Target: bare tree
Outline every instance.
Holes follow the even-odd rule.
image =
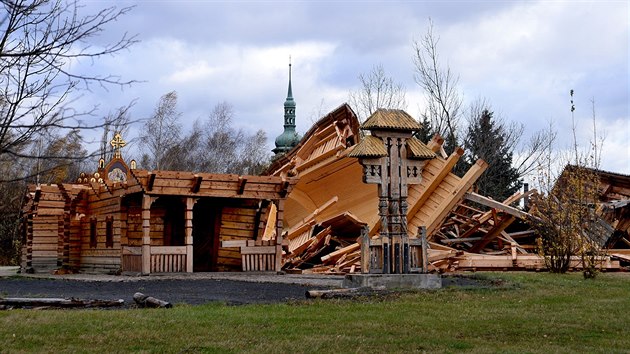
[[[129,7],[122,8],[110,7],[91,15],[82,15],[78,1],[46,0],[0,0],[0,5],[3,9],[0,21],[0,155],[8,154],[25,158],[35,158],[20,151],[20,146],[28,142],[41,131],[49,128],[74,129],[92,129],[102,124],[86,125],[82,120],[89,112],[79,112],[69,106],[73,94],[80,88],[88,89],[93,85],[126,85],[132,83],[111,75],[103,76],[72,71],[69,64],[93,61],[103,56],[115,54],[130,47],[137,40],[125,34],[118,41],[103,47],[90,46],[89,40],[97,36],[109,24],[130,11]]]
[[[571,90],[571,113],[573,140],[570,152],[563,156],[555,156],[551,147],[543,158],[538,179],[540,194],[535,197],[531,223],[540,236],[538,243],[540,252],[552,272],[564,273],[569,269],[571,256],[579,256],[585,278],[595,278],[602,261],[602,249],[605,245],[610,234],[606,227],[602,227],[598,210],[600,185],[598,171],[599,157],[597,152],[603,143],[603,138],[597,135],[595,110],[593,106],[593,139],[584,146],[578,141],[577,134],[578,127],[575,121],[573,95],[575,91]],[[560,173],[553,173],[559,162],[567,162]]]
[[[241,129],[234,128],[233,123],[235,114],[233,106],[226,102],[220,102],[214,107],[204,124],[198,123],[202,130],[196,155],[197,159],[195,170],[206,172],[221,173],[252,174],[260,173],[269,161],[268,149],[266,145],[266,135],[262,129],[251,135]],[[191,138],[186,141],[194,141],[198,138]]]
[[[462,106],[462,99],[457,87],[459,78],[452,73],[448,65],[444,66],[440,61],[438,49],[439,37],[434,34],[433,22],[429,18],[429,26],[425,35],[413,43],[414,50],[415,82],[425,91],[427,106],[423,115],[429,119],[434,130],[446,138],[450,145],[455,145],[457,141],[457,132]]]
[[[42,152],[43,158],[38,159],[36,165],[37,171],[34,173],[37,177],[37,183],[41,183],[46,184],[53,183],[57,184],[76,180],[84,169],[87,152],[83,147],[82,140],[77,130],[73,130],[64,135],[53,130],[47,139],[48,143],[47,147]]]
[[[179,121],[181,114],[177,109],[177,93],[173,91],[162,96],[159,101],[152,116],[146,121],[141,138],[140,146],[143,156],[141,164],[144,168],[155,169],[163,169],[168,170],[173,168],[177,158],[170,150],[176,147],[180,143],[181,137],[181,124]]]
[[[113,156],[113,148],[110,144],[111,139],[113,139],[115,134],[119,133],[125,138],[132,122],[130,115],[130,109],[134,106],[136,101],[135,100],[126,106],[122,106],[111,112],[104,118],[103,132],[100,143],[99,157],[104,159],[106,161],[110,160]],[[130,146],[130,141],[127,141],[127,146]]]
[[[246,141],[246,137],[243,131],[233,129],[231,125],[234,115],[234,109],[232,105],[226,102],[221,102],[215,106],[204,125],[204,131],[202,147],[206,152],[206,156],[201,166],[201,170],[208,172],[212,172],[223,173],[232,172],[232,168],[237,164],[239,156],[237,148],[243,145]]]
[[[354,107],[360,121],[364,121],[379,108],[398,109],[406,109],[407,105],[406,98],[406,88],[400,83],[394,82],[393,78],[387,75],[381,63],[374,66],[369,74],[360,74],[358,78],[362,86],[355,91],[351,91],[349,95],[350,104]]]

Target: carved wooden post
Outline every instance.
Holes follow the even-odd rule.
[[[413,137],[413,132],[421,129],[421,125],[405,112],[400,110],[391,110],[379,109],[363,123],[361,129],[372,131],[353,150],[348,156],[358,158],[363,168],[363,183],[378,183],[379,203],[378,209],[380,223],[379,242],[372,242],[366,239],[362,244],[362,271],[366,272],[367,264],[372,257],[370,244],[381,245],[381,254],[382,270],[370,267],[369,272],[396,273],[409,273],[411,267],[409,238],[407,228],[407,206],[408,185],[420,183],[422,169],[426,160],[436,157],[434,152],[421,142]]]
[[[151,197],[145,194],[142,200],[142,228],[143,232],[142,243],[142,274],[149,274],[151,269],[151,258],[150,235],[150,221],[151,213],[150,209],[153,201]]]
[[[196,198],[186,197],[185,200],[186,209],[185,212],[185,235],[186,257],[186,264],[185,266],[186,272],[191,273],[193,272],[193,207],[197,200]]]
[[[282,249],[283,237],[282,233],[283,227],[284,199],[275,200],[277,210],[276,217],[276,249],[275,262],[274,266],[276,272],[281,271],[282,265]]]

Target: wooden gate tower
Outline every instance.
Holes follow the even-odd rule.
[[[358,158],[363,168],[363,182],[377,184],[379,200],[378,209],[380,221],[380,234],[373,240],[365,233],[362,244],[362,272],[390,274],[410,273],[417,258],[413,257],[411,247],[418,244],[419,239],[410,240],[407,228],[407,218],[408,206],[407,202],[408,188],[409,184],[419,184],[421,180],[421,173],[426,161],[435,157],[434,152],[412,134],[421,129],[421,125],[403,110],[379,109],[370,116],[360,128],[365,131],[370,131],[348,156]]]

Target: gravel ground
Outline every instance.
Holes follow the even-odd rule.
[[[118,282],[67,280],[23,278],[0,278],[0,296],[9,297],[37,297],[89,299],[110,300],[123,299],[128,307],[133,304],[133,294],[139,292],[175,304],[184,303],[194,305],[217,301],[233,304],[264,303],[284,302],[291,300],[305,299],[305,291],[314,288],[307,285],[275,283],[260,283],[215,279],[179,280],[124,281]]]
[[[13,269],[9,270],[0,268],[0,297],[37,297],[112,300],[123,299],[127,307],[133,306],[133,294],[139,292],[175,304],[184,303],[194,305],[217,301],[230,304],[273,303],[305,299],[305,291],[312,289],[340,288],[343,276],[311,276],[281,275],[273,273],[250,274],[240,273],[204,273],[139,276],[116,276],[83,274],[61,275],[40,274],[26,275],[16,275]]]
[[[305,299],[305,291],[314,289],[340,288],[344,276],[316,275],[302,275],[267,273],[217,273],[167,274],[146,276],[77,274],[62,275],[40,274],[17,274],[17,268],[0,267],[0,297],[36,297],[111,300],[124,299],[126,307],[134,307],[133,294],[139,292],[175,304],[184,304],[196,305],[216,301],[234,305],[256,303],[274,303]],[[443,278],[443,286],[488,286],[487,282],[467,276],[452,276]]]

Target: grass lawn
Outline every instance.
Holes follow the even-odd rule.
[[[439,290],[406,293],[379,299],[306,301],[286,304],[234,306],[215,304],[200,306],[180,305],[170,309],[96,310],[22,310],[0,311],[0,353],[33,352],[260,352],[287,353],[347,352],[372,353],[397,352],[505,352],[521,353],[628,352],[630,348],[630,273],[601,274],[594,280],[583,280],[581,274],[556,275],[544,273],[483,273],[482,277],[505,280],[504,284],[495,288],[448,288]]]

